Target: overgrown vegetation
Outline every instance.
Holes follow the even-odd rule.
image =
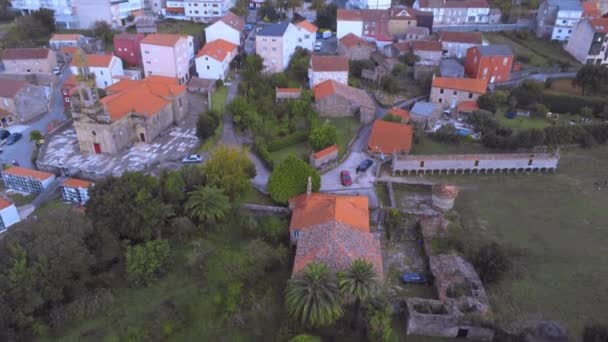
[[[289,155],[286,159],[281,162],[273,171],[269,179],[268,186],[268,190],[273,200],[278,203],[286,203],[291,198],[299,194],[306,193],[309,176],[311,180],[311,190],[314,192],[319,192],[321,181],[319,173],[307,163],[293,155]]]

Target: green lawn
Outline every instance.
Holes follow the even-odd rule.
[[[387,187],[384,183],[378,183],[374,188],[376,194],[380,203],[385,207],[389,207],[390,205],[390,199]]]
[[[243,203],[247,203],[263,205],[277,205],[270,197],[269,195],[266,195],[262,193],[256,189],[252,187],[250,187],[250,189],[243,195],[242,199],[241,199]]]
[[[511,120],[504,115],[505,111],[504,109],[499,109],[495,115],[496,120],[506,127],[510,128],[516,131],[518,130],[534,128],[539,128],[541,129],[551,125],[551,123],[548,119],[544,118],[537,118],[531,117],[517,116]]]
[[[280,150],[276,151],[270,153],[271,158],[273,161],[275,166],[285,159],[289,154],[293,154],[299,158],[303,158],[305,155],[308,156],[312,150],[308,142],[304,142],[296,144],[287,147]]]
[[[608,186],[603,185],[608,181],[608,145],[591,150],[576,149],[562,152],[557,174],[465,176],[435,177],[460,186],[461,190],[455,208],[460,213],[467,240],[472,242],[494,240],[517,251],[521,256],[515,259],[515,270],[498,284],[487,288],[496,317],[502,324],[529,319],[553,319],[563,322],[573,338],[579,339],[583,325],[595,319],[605,320],[608,315],[608,239],[608,212],[605,207],[608,202]]]
[[[36,194],[32,194],[24,195],[17,193],[11,193],[7,195],[17,207],[25,205],[30,203],[36,198]]]
[[[220,86],[222,87],[217,87],[211,96],[211,108],[221,113],[223,113],[226,105],[226,100],[227,96],[228,88],[224,86]]]
[[[563,63],[568,63],[574,65],[579,63],[573,58],[563,49],[559,43],[543,39],[538,38],[532,33],[528,34],[525,39],[517,36],[516,32],[488,32],[483,34],[484,38],[492,44],[508,44],[514,51],[516,57],[524,58],[523,63],[538,67],[556,65]]]
[[[205,24],[186,21],[179,21],[163,21],[157,23],[157,31],[160,33],[169,33],[174,34],[178,33],[180,34],[191,35],[195,37],[201,37],[206,26]]]
[[[349,141],[355,137],[361,125],[359,119],[352,117],[344,117],[342,118],[322,118],[323,121],[335,126],[337,129],[338,136],[337,139],[337,144],[339,151],[340,158],[346,152]]]

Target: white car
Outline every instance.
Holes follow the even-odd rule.
[[[60,75],[61,73],[61,68],[57,66],[53,68],[53,73],[56,75]]]
[[[322,47],[322,42],[316,42],[314,47],[314,51],[320,51]]]
[[[196,154],[192,154],[194,155],[190,155],[182,159],[182,163],[187,164],[195,164],[202,163],[202,159],[200,155]]]

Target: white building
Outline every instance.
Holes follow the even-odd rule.
[[[8,200],[0,197],[0,233],[4,232],[7,229],[14,224],[20,222],[21,218],[14,204]]]
[[[490,6],[486,0],[416,0],[412,7],[417,10],[433,13],[433,25],[450,25],[470,23],[489,23]]]
[[[142,63],[143,63],[145,77],[152,75],[162,76],[175,78],[181,84],[185,84],[190,78],[189,68],[194,56],[192,40],[192,36],[187,36],[176,34],[161,34],[160,33],[147,35],[141,42]]]
[[[230,12],[219,20],[205,28],[205,34],[206,42],[210,42],[218,39],[222,39],[240,47],[243,40],[243,33],[245,22],[243,19]]]
[[[363,9],[387,9],[391,7],[391,0],[356,0],[349,2],[354,6],[352,7]]]
[[[316,33],[318,28],[316,26],[305,20],[295,24],[298,34],[298,45],[310,51],[313,51],[316,40]]]
[[[113,55],[96,55],[90,54],[85,56],[88,73],[94,74],[95,76],[96,87],[100,89],[104,89],[119,81],[121,77],[125,75],[121,59]],[[71,74],[78,75],[80,71],[78,66],[73,61],[70,67]]]
[[[68,178],[63,182],[62,187],[62,196],[63,200],[83,205],[89,200],[89,189],[93,187],[94,183],[87,181],[79,179],[72,178]]]
[[[347,35],[351,33],[355,35],[360,38],[362,38],[363,32],[363,20],[361,12],[356,10],[337,9],[337,29],[336,36],[338,40]]]
[[[258,30],[256,36],[256,52],[263,60],[265,72],[280,72],[286,69],[292,56],[299,45],[298,38],[298,31],[295,25],[288,22],[281,22],[266,25]]]
[[[167,1],[166,7],[160,12],[168,18],[183,20],[189,20],[199,22],[207,22],[211,21],[215,18],[219,18],[229,13],[229,9],[233,6],[232,0],[182,0],[180,1],[175,0],[171,1]]]
[[[338,56],[311,55],[308,72],[310,89],[313,89],[317,85],[327,80],[331,80],[348,85],[349,61],[347,57]]]
[[[536,28],[537,36],[559,41],[568,41],[571,35],[573,26],[582,18],[583,10],[580,0],[546,0],[541,3],[538,11],[536,23]]]
[[[24,15],[31,14],[31,12],[38,10],[42,8],[53,10],[55,14],[55,21],[58,26],[70,29],[71,28],[78,28],[78,18],[74,12],[74,8],[72,4],[72,0],[11,0],[10,2],[13,9],[17,10]]]
[[[594,64],[608,64],[608,18],[599,18],[595,19],[583,19],[574,26],[571,38],[563,48],[581,63]]]
[[[226,77],[230,68],[230,62],[235,58],[238,53],[238,46],[232,43],[222,39],[218,39],[211,42],[206,43],[204,47],[199,51],[195,60],[196,70],[199,78],[216,80],[218,79],[225,80]]]

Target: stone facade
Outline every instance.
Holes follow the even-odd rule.
[[[429,97],[430,102],[440,104],[444,108],[450,107],[454,108],[462,102],[467,101],[472,101],[476,102],[479,97],[482,94],[469,91],[436,87],[431,87],[430,98]]]
[[[0,79],[0,89],[16,89],[15,93],[6,92],[0,91],[0,123],[2,127],[18,122],[25,122],[34,118],[47,112],[49,108],[48,105],[49,101],[44,87],[29,84],[19,80]]]
[[[322,116],[335,117],[342,117],[353,116],[359,114],[361,122],[366,124],[373,121],[376,109],[368,104],[355,103],[351,99],[337,95],[332,95],[316,101],[315,106]]]
[[[338,149],[336,145],[331,146],[313,154],[310,157],[310,165],[316,168],[319,169],[338,160]]]
[[[339,43],[338,50],[338,54],[346,57],[350,60],[365,60],[370,59],[371,53],[375,50],[375,46],[365,44],[349,47]]]
[[[32,74],[36,73],[43,74],[50,74],[53,72],[53,68],[57,66],[57,58],[55,53],[48,49],[10,49],[4,50],[2,58],[2,63],[4,66],[4,73],[21,74]],[[40,50],[39,56],[35,56],[30,52],[36,52],[32,50]],[[32,56],[27,56],[31,54]]]
[[[309,74],[309,85],[311,89],[318,84],[323,82],[327,80],[333,80],[340,83],[344,84],[348,84],[348,71],[314,71],[310,68],[308,72]]]
[[[419,173],[448,174],[496,173],[535,172],[539,172],[556,171],[560,156],[559,153],[532,153],[490,154],[435,155],[395,155],[392,161],[392,166],[393,174],[415,174]]]

